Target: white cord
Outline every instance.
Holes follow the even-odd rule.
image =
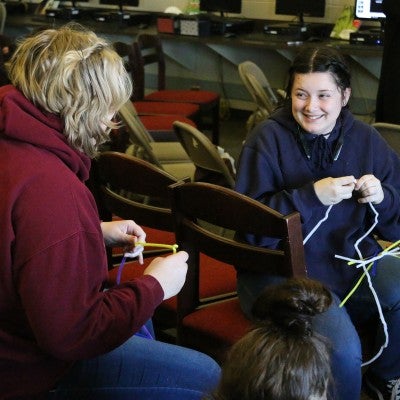
[[[359,258],[358,260],[338,255],[335,255],[335,258],[346,260],[355,264],[356,268],[362,267],[367,278],[369,287],[374,298],[377,308],[380,320],[382,324],[385,335],[385,341],[380,348],[376,355],[369,360],[361,364],[362,367],[370,364],[378,358],[382,353],[384,349],[388,346],[389,338],[387,324],[385,320],[380,302],[376,292],[373,287],[370,275],[366,267],[366,265],[376,261],[384,256],[395,254],[390,252],[382,253],[375,257],[367,260],[363,260],[363,257],[358,245],[371,233],[378,223],[378,217],[379,215],[372,203],[368,203],[375,215],[374,222],[367,232],[355,242],[354,246]],[[325,215],[309,233],[303,241],[303,245],[306,244],[311,237],[313,235],[323,222],[327,220],[330,212],[333,205],[330,205],[326,211]]]
[[[366,265],[379,259],[388,254],[386,253],[382,253],[373,259],[364,260],[361,252],[358,247],[361,242],[371,233],[378,223],[378,219],[379,215],[372,203],[368,202],[369,205],[375,215],[374,223],[372,225],[365,234],[356,241],[354,246],[357,253],[359,257],[359,260],[351,260],[356,264],[356,268],[362,267],[365,274],[367,278],[369,287],[374,298],[377,308],[380,320],[382,324],[385,335],[385,341],[381,346],[378,352],[369,360],[361,364],[362,368],[363,367],[370,364],[374,361],[381,355],[383,351],[388,345],[389,341],[389,337],[387,328],[387,324],[385,320],[380,302],[377,294],[372,284],[371,277],[368,270],[367,271]],[[339,256],[335,255],[336,258],[342,258]]]
[[[303,245],[305,245],[307,242],[320,226],[323,222],[327,220],[330,212],[333,206],[334,205],[330,205],[326,211],[325,216],[317,223],[315,227],[311,230],[303,241]]]

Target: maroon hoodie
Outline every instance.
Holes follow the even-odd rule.
[[[107,352],[120,345],[139,329],[163,300],[163,291],[157,280],[149,275],[103,292],[107,274],[105,249],[95,201],[83,182],[89,177],[90,160],[84,154],[72,148],[62,133],[62,123],[56,116],[43,113],[12,86],[0,87],[0,354],[0,399],[37,394],[48,391],[76,360],[90,358]]]

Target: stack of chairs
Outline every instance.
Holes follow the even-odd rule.
[[[142,101],[153,102],[158,105],[161,103],[172,103],[176,102],[191,105],[196,105],[199,109],[199,114],[198,118],[194,120],[199,128],[203,131],[209,129],[212,133],[212,141],[215,145],[219,143],[219,128],[220,118],[219,113],[220,101],[220,97],[219,93],[213,91],[201,90],[170,89],[166,87],[166,65],[165,56],[159,35],[141,34],[137,36],[136,40],[133,44],[131,69],[133,82],[135,82],[134,101]],[[156,66],[157,70],[157,89],[148,94],[145,94],[145,71],[145,66]],[[140,109],[137,110],[140,114]]]
[[[134,87],[131,100],[147,129],[151,131],[171,131],[173,122],[177,120],[194,125],[199,116],[200,109],[198,105],[189,103],[177,102],[154,102],[150,103],[137,94],[140,90],[138,86],[137,78],[134,78],[133,83]],[[119,41],[113,43],[114,50],[124,59],[126,69],[134,77],[137,75],[133,72],[137,70],[136,60],[134,56],[134,47],[130,44]]]

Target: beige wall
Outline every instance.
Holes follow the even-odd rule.
[[[258,19],[280,19],[287,20],[289,17],[276,16],[274,12],[275,0],[242,0],[242,16]],[[353,5],[355,0],[326,0],[327,4],[326,11],[326,15],[324,19],[310,18],[308,22],[327,22],[332,23],[337,19],[341,11],[345,5]],[[189,0],[140,0],[140,9],[151,11],[164,11],[169,6],[176,6],[183,10],[184,10]]]
[[[274,12],[275,4],[275,0],[242,0],[243,14],[247,17],[254,18],[258,18],[262,15],[266,15],[265,19],[286,19],[288,17],[276,16]],[[344,6],[349,4],[351,5],[355,4],[353,0],[326,0],[326,13],[324,19],[318,19],[314,18],[308,20],[318,22],[334,22],[338,17]]]
[[[266,49],[236,43],[236,41],[219,43],[191,40],[178,40],[174,37],[166,35],[163,39],[163,47],[167,57],[167,87],[185,88],[197,86],[203,89],[220,91],[229,99],[232,107],[237,108],[245,108],[252,107],[251,99],[243,86],[238,73],[238,64],[243,61],[250,60],[258,64],[264,71],[268,72],[268,77],[274,87],[285,87],[287,70],[296,49]],[[357,109],[362,113],[369,114],[374,106],[380,72],[381,56],[354,56],[350,57],[353,74],[352,87],[352,101],[357,100]],[[275,0],[243,0],[243,11],[242,16],[262,20],[291,20],[290,16],[276,16],[274,12]],[[306,22],[317,22],[334,23],[345,6],[354,4],[354,0],[326,0],[326,15],[324,19],[312,18],[305,18]],[[140,10],[161,12],[171,5],[184,10],[190,0],[140,0]],[[148,89],[156,87],[155,70],[149,69],[146,81]],[[120,35],[119,40],[131,42],[133,37]],[[100,0],[90,0],[91,4],[95,5]]]

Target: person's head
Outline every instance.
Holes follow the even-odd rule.
[[[289,70],[289,77],[287,89],[287,96],[291,102],[292,112],[295,119],[302,129],[309,133],[320,134],[327,134],[331,132],[335,125],[342,108],[346,106],[349,100],[351,92],[350,82],[351,76],[349,68],[343,56],[336,49],[329,47],[307,47],[296,56]]]
[[[8,71],[11,83],[23,93],[25,97],[43,111],[59,116],[64,124],[64,133],[72,147],[82,151],[93,158],[99,145],[108,140],[110,130],[117,126],[111,121],[113,116],[129,98],[132,90],[132,84],[121,59],[108,42],[80,26],[70,24],[58,29],[49,29],[41,30],[23,39],[19,44],[8,65]]]
[[[219,386],[213,396],[214,400],[319,400],[326,399],[327,386],[331,375],[329,351],[326,341],[312,330],[313,316],[326,310],[332,301],[329,291],[318,282],[306,279],[291,279],[286,282],[275,286],[267,287],[254,304],[253,314],[257,322],[255,327],[232,347],[222,368],[222,374]]]

